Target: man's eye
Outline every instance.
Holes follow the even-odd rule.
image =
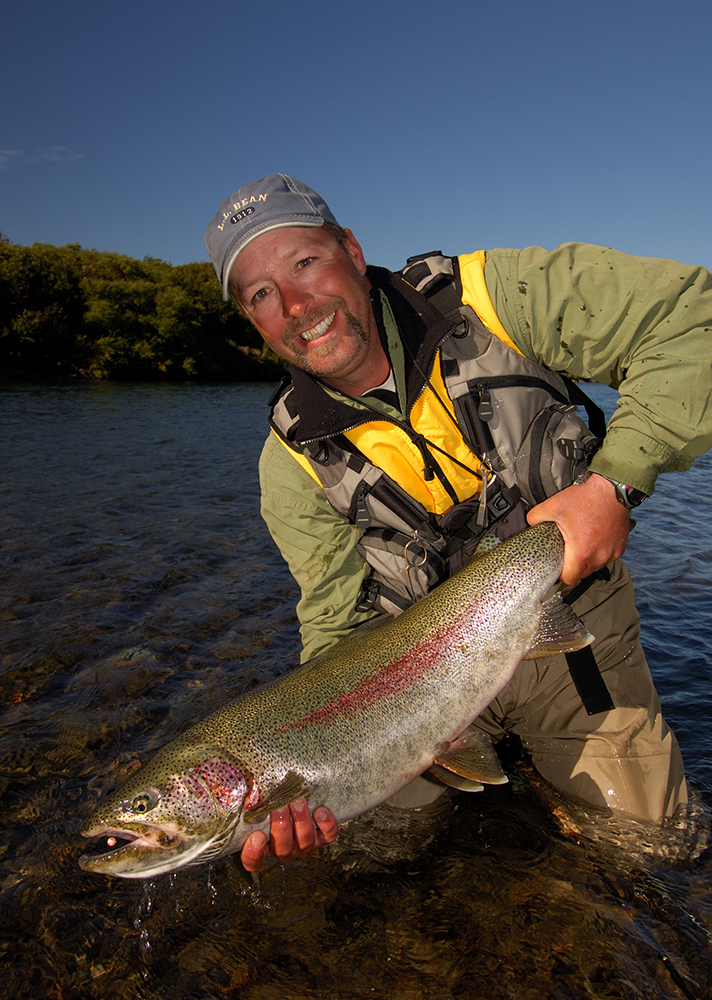
[[[266,297],[267,293],[267,289],[262,289],[258,290],[253,297],[253,302],[260,302]]]
[[[298,268],[303,268],[308,266],[313,261],[314,257],[308,257],[299,261],[297,265]]]

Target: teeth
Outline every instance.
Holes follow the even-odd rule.
[[[326,332],[335,316],[335,310],[314,327],[311,329],[300,334],[301,339],[308,342],[316,338]]]

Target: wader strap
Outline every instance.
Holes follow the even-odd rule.
[[[565,654],[571,676],[588,716],[612,710],[614,705],[590,646]],[[564,599],[564,603],[571,605],[598,579],[610,580],[610,570],[604,568],[584,579]]]

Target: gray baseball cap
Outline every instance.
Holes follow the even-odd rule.
[[[256,182],[246,182],[229,198],[225,199],[206,229],[205,244],[222,287],[224,300],[230,299],[228,288],[231,270],[240,252],[256,237],[273,229],[295,226],[321,226],[326,221],[339,225],[324,200],[308,186],[284,174],[271,174]]]

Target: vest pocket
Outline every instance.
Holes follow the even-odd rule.
[[[574,406],[555,404],[537,413],[532,421],[515,458],[515,475],[524,499],[530,506],[534,506],[573,483],[574,479],[587,468],[600,443],[577,414]]]

